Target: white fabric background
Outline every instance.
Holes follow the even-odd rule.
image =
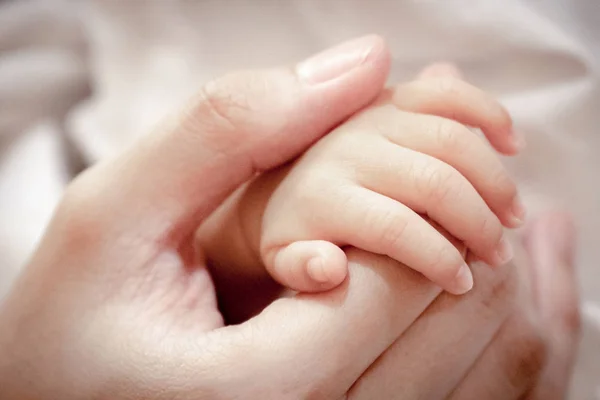
[[[600,2],[595,0],[433,0],[427,1],[359,0],[155,0],[90,1],[34,0],[0,2],[0,299],[35,246],[65,186],[80,165],[89,164],[114,153],[146,131],[208,79],[231,70],[293,62],[329,45],[367,33],[379,33],[389,41],[394,59],[391,83],[412,77],[420,67],[434,60],[456,61],[470,81],[501,96],[530,145],[522,156],[507,163],[521,184],[531,214],[557,204],[572,210],[580,229],[578,265],[586,318],[584,338],[572,391],[572,399],[600,399],[600,247],[595,243],[600,224],[600,136],[597,131],[600,120]]]

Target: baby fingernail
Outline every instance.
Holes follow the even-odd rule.
[[[513,202],[510,211],[510,222],[512,227],[516,227],[522,225],[525,221],[526,214],[526,210],[524,205],[521,200],[517,195],[513,200]]]
[[[494,257],[494,265],[499,266],[507,263],[512,259],[514,254],[513,249],[511,245],[504,236],[500,241],[496,250]]]
[[[466,263],[460,267],[458,272],[455,277],[454,284],[455,290],[455,294],[463,294],[471,290],[473,286],[473,277],[470,269]]]
[[[523,150],[526,146],[526,142],[525,139],[522,134],[519,133],[513,129],[512,129],[510,133],[510,137],[513,145],[515,149],[519,151]]]
[[[322,283],[328,282],[329,280],[325,271],[324,265],[323,261],[321,257],[314,257],[309,260],[307,264],[307,272],[310,277],[317,282]]]

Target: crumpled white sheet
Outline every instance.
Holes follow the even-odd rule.
[[[390,83],[409,78],[430,61],[449,60],[457,63],[470,81],[497,94],[511,111],[518,128],[527,137],[528,150],[516,160],[505,160],[522,186],[530,213],[559,204],[574,212],[580,232],[578,265],[584,302],[585,321],[583,342],[571,393],[571,399],[600,399],[600,265],[600,247],[595,244],[600,224],[600,136],[596,133],[600,122],[600,2],[593,0],[482,0],[478,1],[288,0],[116,1],[33,0],[0,2],[0,299],[36,244],[64,188],[78,168],[111,155],[153,127],[160,118],[187,98],[204,81],[234,69],[290,63],[332,44],[367,33],[381,33],[389,42],[395,58]]]

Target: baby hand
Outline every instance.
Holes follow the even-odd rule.
[[[456,78],[427,77],[402,85],[386,93],[378,103],[363,111],[319,141],[288,169],[281,172],[285,177],[273,192],[263,212],[260,254],[271,275],[284,285],[299,291],[321,291],[337,286],[346,278],[347,260],[341,247],[349,245],[388,256],[416,270],[451,293],[461,294],[471,289],[473,282],[472,274],[459,250],[447,238],[424,219],[426,215],[463,243],[479,258],[495,267],[512,259],[512,249],[503,234],[503,226],[516,227],[523,222],[524,210],[518,198],[516,187],[494,151],[465,125],[481,128],[489,141],[497,150],[506,154],[515,154],[521,145],[512,131],[512,122],[506,110],[486,93]]]

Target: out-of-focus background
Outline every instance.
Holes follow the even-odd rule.
[[[505,161],[520,182],[531,215],[547,207],[562,206],[575,214],[579,230],[578,264],[585,317],[584,336],[570,398],[575,399],[600,399],[600,245],[596,244],[600,226],[600,19],[600,2],[595,0],[437,0],[405,1],[381,0],[105,0],[0,0],[0,300],[38,241],[65,186],[81,169],[122,149],[128,143],[152,129],[159,119],[190,96],[203,82],[231,70],[293,62],[329,45],[367,33],[379,33],[390,42],[394,59],[391,83],[408,79],[429,62],[443,60],[456,62],[471,82],[497,94],[513,115],[519,130],[525,135],[529,146],[521,157]]]

